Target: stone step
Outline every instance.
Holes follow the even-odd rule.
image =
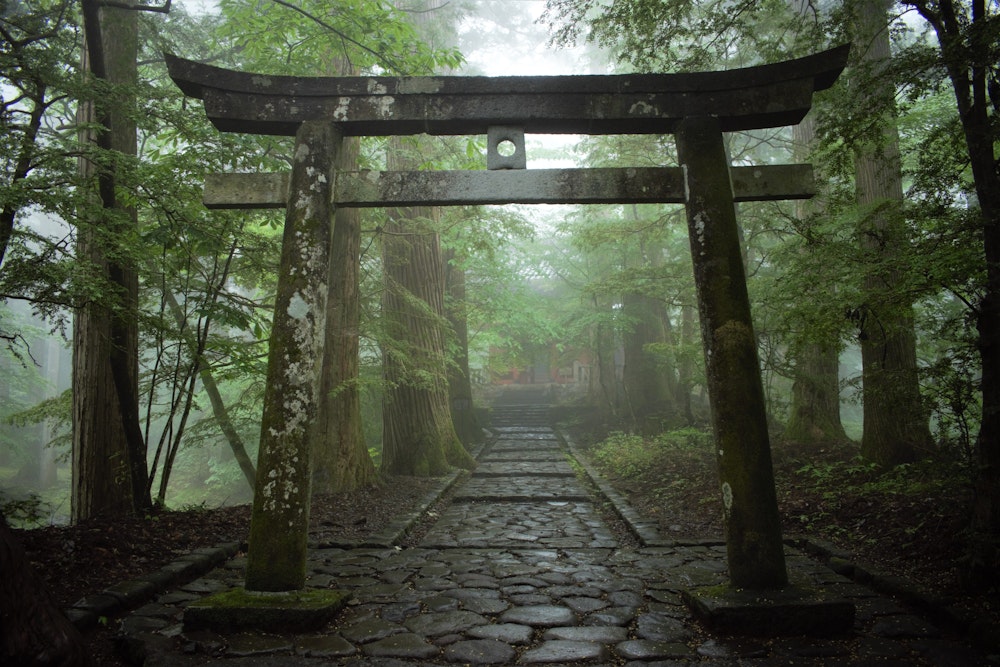
[[[553,476],[559,477],[564,476],[572,477],[576,475],[573,469],[565,459],[546,461],[520,462],[516,460],[506,461],[482,461],[474,472],[472,477],[498,477],[515,475],[540,476],[548,477]]]
[[[495,429],[497,433],[497,437],[501,439],[517,438],[524,439],[541,439],[545,440],[549,439],[556,440],[559,438],[552,429],[548,427],[529,428],[529,427],[518,426],[516,427],[504,427]]]
[[[421,540],[420,546],[427,548],[507,548],[520,547],[562,549],[587,548],[615,548],[617,542],[591,502],[580,500],[550,500],[538,502],[519,502],[487,501],[472,503],[453,503]]]
[[[507,451],[491,452],[478,459],[482,463],[525,462],[525,463],[536,462],[549,462],[562,461],[566,460],[566,452],[562,450],[511,450]]]
[[[505,476],[497,477],[471,478],[457,490],[453,497],[456,502],[464,502],[484,500],[510,500],[523,501],[546,500],[590,500],[590,495],[574,477]]]

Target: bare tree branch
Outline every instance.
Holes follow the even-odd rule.
[[[401,11],[405,13],[416,14],[421,14],[433,12],[442,9],[452,3],[448,0],[443,3],[435,7],[428,8],[424,9],[419,9],[397,8]]]

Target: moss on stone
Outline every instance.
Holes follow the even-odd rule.
[[[296,631],[317,629],[326,624],[335,613],[345,606],[350,598],[349,592],[335,590],[309,589],[277,593],[262,593],[239,588],[233,588],[204,598],[187,606],[184,615],[185,628],[189,630],[202,629],[220,632],[233,632],[249,630],[272,631],[292,630]]]
[[[832,595],[803,577],[796,577],[794,582],[783,587],[764,590],[742,589],[729,584],[699,587],[682,591],[682,598],[698,617],[713,629],[729,633],[762,636],[800,635],[807,636],[831,636],[849,632],[853,625],[855,614],[854,605],[848,600]]]
[[[336,591],[317,589],[309,589],[279,593],[263,593],[248,591],[243,588],[234,588],[205,598],[198,602],[194,602],[192,606],[209,606],[222,607],[243,606],[273,608],[317,608],[327,605],[333,599],[339,600],[348,594],[341,591]]]
[[[700,587],[697,589],[701,595],[714,598],[723,597],[739,591],[729,583],[725,583],[714,586],[710,586]]]

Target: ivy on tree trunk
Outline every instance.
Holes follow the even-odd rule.
[[[472,468],[475,464],[457,436],[450,414],[446,356],[444,347],[443,268],[439,240],[430,222],[435,211],[427,206],[394,211],[384,229],[382,246],[383,266],[386,283],[382,300],[382,312],[389,344],[383,347],[383,369],[386,386],[383,402],[383,468],[391,474],[433,476],[446,473],[451,465]]]
[[[839,352],[840,345],[832,332],[821,331],[822,340],[816,340],[813,333],[807,333],[808,338],[793,345],[794,366],[791,405],[784,435],[785,440],[802,444],[822,444],[847,441],[840,415]],[[815,114],[809,113],[804,120],[792,129],[794,158],[796,162],[807,162],[816,139]],[[796,202],[796,215],[800,221],[821,213],[820,203],[815,199]],[[808,242],[803,249],[803,253],[821,252]]]

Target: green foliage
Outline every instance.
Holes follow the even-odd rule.
[[[142,402],[148,441],[177,445],[181,470],[212,468],[205,483],[214,495],[240,483],[236,465],[211,452],[220,435],[196,377],[206,367],[219,382],[229,414],[246,443],[256,443],[282,219],[281,213],[207,212],[200,203],[203,174],[221,171],[269,171],[287,168],[289,140],[218,132],[168,78],[159,54],[168,51],[230,67],[280,74],[426,74],[450,71],[463,62],[446,33],[461,8],[457,2],[433,12],[433,29],[417,30],[413,15],[388,3],[358,0],[336,3],[223,0],[216,16],[188,16],[177,6],[167,15],[141,15],[140,83],[134,87],[82,85],[76,6],[64,0],[22,0],[4,6],[0,47],[0,208],[13,219],[13,234],[0,268],[0,297],[25,299],[55,327],[67,324],[71,307],[87,301],[117,307],[117,296],[102,272],[72,256],[77,231],[96,232],[108,253],[141,273]],[[895,21],[892,28],[897,57],[885,72],[852,70],[856,88],[843,85],[817,99],[823,146],[811,157],[826,188],[824,213],[803,216],[784,203],[740,205],[757,330],[773,413],[784,406],[798,348],[826,340],[849,346],[858,331],[849,317],[865,308],[858,278],[862,265],[904,274],[895,301],[915,304],[924,392],[942,450],[969,457],[978,427],[980,402],[974,316],[985,289],[981,234],[964,140],[945,71],[920,23]],[[675,333],[694,300],[685,226],[678,206],[560,208],[539,240],[523,211],[489,207],[448,211],[435,231],[468,277],[468,313],[473,356],[504,369],[529,366],[538,350],[602,352],[606,357],[642,320],[620,306],[626,293],[647,296],[661,304]],[[559,44],[585,38],[616,50],[623,70],[715,69],[798,55],[846,38],[845,19],[851,8],[804,5],[797,15],[784,2],[724,3],[683,0],[551,0],[545,19]],[[900,211],[909,236],[905,251],[874,263],[857,252],[851,143],[879,135],[881,111],[854,102],[877,77],[889,76],[898,94],[885,102],[897,113],[909,205]],[[377,342],[391,345],[378,309],[380,272],[377,232],[384,212],[366,212],[362,334],[365,348],[364,421],[368,443],[379,443],[381,396]],[[139,154],[135,160],[78,145],[76,101],[98,98],[137,99],[132,113],[139,126]],[[92,161],[118,167],[120,198],[139,209],[136,234],[107,234],[107,220],[90,209],[76,167],[82,148]],[[673,163],[673,145],[668,137],[600,137],[583,140],[573,151],[589,166],[655,166]],[[26,389],[38,380],[29,364],[10,368],[3,417],[25,423],[68,416],[67,395],[40,404]],[[636,476],[688,437],[677,433],[648,440],[618,433],[607,442],[607,464]],[[421,168],[482,168],[482,139],[437,140],[417,157]],[[788,135],[783,131],[731,136],[733,160],[741,164],[788,162]],[[700,362],[700,342],[675,338],[645,345],[665,371]],[[20,349],[33,332],[0,311],[0,334]],[[385,140],[364,141],[362,163],[378,169],[385,162]],[[415,379],[428,385],[442,381],[444,367],[421,371]],[[181,306],[179,318],[169,307],[168,294]],[[996,29],[993,8],[983,34]],[[3,445],[18,446],[6,433]]]
[[[11,526],[20,528],[27,527],[35,527],[45,525],[45,519],[49,513],[48,507],[38,494],[30,493],[26,496],[17,498],[8,496],[4,491],[0,489],[0,512]]]
[[[600,465],[604,466],[619,476],[626,478],[635,477],[650,467],[651,462],[655,459],[655,453],[650,446],[641,436],[626,434],[619,431],[612,433],[604,440],[596,445],[593,451],[594,460]]]
[[[54,447],[61,450],[60,458],[65,461],[69,456],[69,450],[71,443],[71,390],[68,389],[53,397],[45,399],[23,410],[12,413],[4,417],[4,422],[10,425],[23,428],[32,425],[48,423],[53,434],[53,440],[43,444],[48,447]]]
[[[583,39],[613,50],[616,60],[628,63],[640,71],[694,71],[714,68],[721,60],[741,59],[745,65],[748,58],[772,55],[784,47],[779,40],[768,38],[775,34],[796,34],[787,28],[797,20],[784,1],[774,0],[763,2],[701,2],[693,0],[549,0],[543,19],[554,33],[553,42],[567,46]]]
[[[870,309],[860,276],[894,276],[893,291],[879,295],[882,308],[908,308],[916,302],[924,398],[933,415],[940,445],[968,452],[978,427],[978,364],[973,316],[985,291],[981,230],[965,141],[947,76],[928,24],[889,14],[894,58],[876,67],[862,63],[861,47],[855,48],[850,72],[829,92],[818,95],[814,107],[822,143],[811,157],[826,191],[818,214],[805,215],[782,203],[740,204],[740,220],[746,243],[750,289],[770,412],[781,417],[800,349],[812,343],[850,347]],[[587,40],[614,49],[619,62],[644,72],[730,68],[812,53],[826,45],[850,41],[857,2],[823,6],[775,2],[738,4],[679,0],[551,0],[543,17],[559,45]],[[885,121],[896,118],[904,163],[907,204],[897,212],[908,236],[897,253],[858,253],[858,223],[872,212],[858,209],[853,199],[854,146],[884,143]],[[684,298],[678,282],[651,282],[649,267],[629,268],[626,240],[639,236],[617,212],[601,224],[572,220],[577,247],[598,249],[605,264],[585,289],[611,299],[633,289],[678,303]],[[787,135],[773,132],[733,135],[730,148],[734,162],[771,163],[788,160]],[[643,164],[641,140],[591,138],[581,145],[594,165]],[[634,319],[616,315],[606,321],[625,333],[634,325]],[[654,164],[670,159],[672,145],[656,146]],[[991,35],[992,8],[978,30]],[[997,43],[980,37],[969,46]],[[875,94],[887,84],[896,94]],[[847,377],[846,382],[860,385],[860,378]],[[919,5],[924,10],[936,11],[934,5]]]
[[[395,74],[429,74],[458,67],[463,59],[456,49],[435,49],[418,36],[411,20],[392,4],[365,0],[349,0],[332,5],[321,0],[305,0],[293,3],[275,2],[260,3],[243,0],[223,0],[219,6],[226,20],[219,34],[231,48],[239,51],[248,70],[266,73],[307,75],[334,74],[334,63],[345,62],[352,68],[368,71],[379,70]]]
[[[894,496],[920,496],[959,488],[967,482],[966,474],[957,463],[944,460],[926,459],[916,463],[900,465],[888,470],[881,470],[878,465],[859,456],[847,460],[810,463],[798,468],[797,473],[811,482],[812,488],[828,500],[837,502],[848,499],[870,499],[879,495]]]
[[[69,220],[79,204],[76,190],[78,145],[71,98],[81,93],[76,67],[78,59],[76,17],[72,2],[44,0],[24,0],[10,5],[0,18],[0,90],[0,263],[0,296],[22,298],[34,303],[37,310],[59,319],[59,308],[71,299],[67,292],[73,269],[69,262],[69,241],[66,228],[51,222],[56,215]],[[0,333],[6,340],[15,340],[18,328],[0,319]]]
[[[619,477],[632,478],[655,473],[659,463],[664,457],[686,452],[704,452],[710,450],[714,438],[711,434],[695,428],[683,428],[662,433],[652,437],[645,437],[629,434],[619,431],[613,432],[604,440],[594,445],[591,453],[598,465]]]

